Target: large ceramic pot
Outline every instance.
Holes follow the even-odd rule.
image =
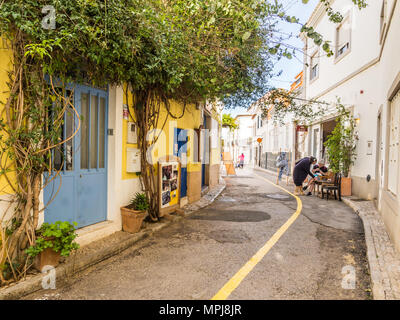
[[[55,251],[51,248],[47,248],[41,252],[36,258],[35,261],[34,266],[37,270],[42,271],[45,266],[48,266],[57,267],[60,261],[61,256],[61,252],[57,252]]]
[[[341,184],[341,196],[351,196],[352,194],[352,179],[348,177],[342,177]]]
[[[141,227],[142,223],[144,219],[147,215],[147,211],[138,211],[130,209],[126,207],[121,207],[122,227],[123,231],[131,233],[135,233],[139,231]]]

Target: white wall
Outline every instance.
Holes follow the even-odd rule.
[[[108,181],[107,218],[108,222],[98,235],[91,232],[86,233],[91,242],[96,238],[102,237],[117,231],[121,230],[121,219],[120,208],[128,204],[130,200],[136,192],[140,192],[141,188],[139,179],[122,180],[122,155],[125,150],[123,150],[123,91],[122,87],[111,87],[109,93],[109,113],[108,128],[113,130],[113,135],[108,135]],[[86,234],[84,231],[81,232]]]
[[[314,80],[310,82],[310,68],[306,68],[305,76],[306,82],[306,99],[317,99],[334,104],[339,97],[342,103],[353,110],[354,114],[360,114],[361,118],[357,128],[359,140],[357,147],[357,161],[351,172],[352,176],[364,178],[368,175],[375,179],[375,173],[376,151],[371,155],[367,155],[367,141],[373,141],[373,150],[375,151],[377,131],[377,113],[382,101],[383,82],[378,80],[382,75],[378,61],[380,53],[380,25],[381,1],[370,1],[367,8],[359,10],[348,0],[335,0],[332,7],[345,15],[350,12],[351,20],[351,50],[339,60],[332,57],[320,56],[319,76]],[[325,40],[330,40],[334,46],[337,25],[330,21],[322,9],[321,16],[317,14],[309,20],[317,25],[313,27],[323,35]],[[316,49],[311,40],[307,39],[308,54],[311,55]],[[311,133],[310,137],[311,147],[313,138]],[[322,56],[322,48],[319,52]],[[313,133],[314,126],[310,132]]]
[[[243,153],[245,157],[244,161],[245,165],[251,163],[250,151],[251,147],[251,142],[249,145],[249,141],[253,136],[253,122],[250,115],[240,116],[240,115],[236,117],[238,125],[239,123],[239,128],[234,131],[234,144],[233,158],[234,162],[238,162],[238,157]]]
[[[318,97],[326,90],[372,61],[378,57],[380,50],[379,45],[381,0],[368,1],[368,7],[359,11],[350,0],[335,0],[332,6],[334,10],[341,12],[343,16],[350,15],[351,19],[351,48],[348,54],[344,56],[341,60],[336,61],[335,57],[327,57],[322,48],[319,48],[320,60],[320,66],[319,77],[313,82],[310,81],[310,69],[305,71],[306,91],[306,97]],[[323,35],[324,39],[330,41],[333,51],[335,51],[336,32],[337,24],[331,22],[325,12],[324,5],[320,4],[321,8],[315,16],[310,19],[310,23],[314,23],[315,30]],[[314,44],[313,40],[308,39],[307,43],[308,51],[308,56],[310,56],[318,49]]]
[[[351,175],[357,183],[356,193],[363,198],[375,197],[378,201],[378,208],[381,212],[388,232],[395,246],[400,252],[400,194],[394,194],[388,191],[388,176],[395,174],[389,171],[388,164],[389,149],[391,94],[395,93],[400,87],[400,60],[399,56],[400,48],[399,34],[400,30],[400,0],[386,0],[387,6],[383,27],[381,29],[381,11],[383,0],[368,1],[368,8],[361,10],[353,9],[352,38],[351,51],[341,60],[335,62],[334,58],[321,57],[320,62],[320,73],[317,80],[310,82],[308,67],[306,71],[306,99],[318,98],[333,103],[337,97],[341,97],[344,104],[354,109],[354,114],[360,114],[360,119],[357,129],[359,137],[357,148],[357,160],[352,169]],[[332,40],[332,33],[335,29],[334,25],[328,21],[326,17],[318,18],[316,13],[309,22],[317,24],[316,30],[321,32]],[[345,0],[335,0],[334,9],[340,9],[345,6]],[[372,141],[372,155],[367,154],[367,142]],[[378,119],[381,115],[381,129],[378,133]],[[365,181],[367,175],[371,175],[373,183]],[[377,160],[380,152],[382,161]],[[397,178],[400,186],[400,173]],[[382,145],[378,145],[380,136]]]

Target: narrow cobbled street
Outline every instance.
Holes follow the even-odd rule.
[[[66,285],[55,290],[42,291],[29,295],[26,299],[211,299],[235,274],[274,234],[296,211],[297,203],[294,197],[263,179],[274,181],[275,178],[263,172],[244,169],[239,171],[237,176],[225,177],[226,189],[213,204],[172,225],[137,245],[89,269],[83,274],[69,279]],[[370,281],[362,223],[356,214],[344,204],[338,201],[301,196],[303,207],[301,214],[268,253],[230,294],[229,299],[370,299]],[[350,266],[355,268],[355,289],[343,288],[343,280],[346,275],[341,272]],[[281,185],[292,192],[292,186]]]

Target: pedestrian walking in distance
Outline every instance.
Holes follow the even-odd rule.
[[[243,170],[244,164],[244,157],[245,157],[243,153],[239,156],[239,168],[240,166]]]
[[[304,195],[303,188],[303,183],[309,174],[312,179],[310,182],[311,182],[315,180],[316,175],[312,173],[310,169],[312,165],[316,164],[317,160],[315,157],[311,156],[302,159],[296,163],[293,173],[293,179],[295,186],[295,194],[298,195]]]
[[[280,152],[280,153],[276,160],[276,165],[279,169],[279,173],[277,181],[278,186],[280,180],[281,182],[283,173],[285,173],[287,177],[289,174],[288,170],[289,172],[288,161],[286,156],[286,152]]]

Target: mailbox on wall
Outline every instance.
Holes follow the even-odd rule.
[[[132,173],[141,172],[141,154],[139,149],[131,148],[127,148],[127,165],[126,170],[128,173]]]
[[[132,144],[137,144],[137,125],[133,122],[128,122],[127,135],[127,143]]]

